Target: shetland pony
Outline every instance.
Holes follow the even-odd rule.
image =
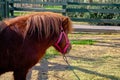
[[[72,28],[71,20],[67,17],[61,15],[57,13],[47,12],[37,12],[39,13],[34,13],[10,19],[2,20],[4,21],[0,22],[0,75],[4,73],[9,71],[13,71],[14,80],[26,80],[26,74],[27,74],[29,69],[37,63],[44,55],[46,51],[50,46],[54,46],[55,48],[56,49],[64,55],[68,52],[70,51],[71,47],[67,34],[70,32],[71,32]]]

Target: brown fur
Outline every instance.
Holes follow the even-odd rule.
[[[4,25],[0,25],[0,63],[0,74],[2,74],[9,71],[14,71],[14,79],[17,80],[26,80],[26,75],[29,69],[33,66],[42,58],[45,53],[46,49],[54,44],[58,38],[60,33],[60,27],[62,26],[67,35],[69,31],[70,33],[72,29],[72,26],[71,21],[69,18],[56,13],[48,12],[37,12],[39,13],[34,13],[18,17],[10,19],[7,19],[0,23],[4,24]],[[61,43],[61,48],[65,43],[64,38]],[[4,26],[4,28],[2,27]]]

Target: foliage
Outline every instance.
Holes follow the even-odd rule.
[[[112,20],[118,19],[119,21],[120,17],[120,16],[119,12],[118,14],[112,13],[89,13],[89,15],[84,15],[85,18],[90,17],[88,18],[99,19],[114,19]],[[112,23],[97,23],[97,25],[120,25],[118,22],[118,24]],[[110,9],[120,9],[120,7],[103,7],[100,9],[107,9],[105,10]]]
[[[77,12],[72,12],[74,13],[68,13],[68,16],[73,17],[81,18],[94,19],[114,19],[112,20],[118,19],[119,21],[120,17],[120,14],[118,13],[106,13],[92,12],[86,12],[82,13],[81,11],[81,13]],[[100,6],[75,6],[77,7],[73,6],[69,6],[68,8],[70,8],[77,9],[75,8],[80,9],[89,9],[87,10],[92,9],[98,9],[109,10],[113,10],[111,9],[116,10],[114,9],[119,10],[120,10],[120,7],[116,7],[106,6],[98,7]],[[112,23],[95,23],[93,24],[102,25],[120,25],[118,22],[118,24]]]

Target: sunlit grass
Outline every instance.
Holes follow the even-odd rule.
[[[59,52],[57,50],[56,51],[54,47],[49,47],[51,48],[47,49],[45,56],[46,59],[53,58],[58,55],[59,55]]]
[[[71,40],[71,44],[82,45],[92,45],[97,41],[93,40]]]
[[[93,40],[71,40],[71,44],[80,45],[92,45],[96,42]],[[59,52],[58,51],[53,48],[55,47],[50,47],[47,51],[45,57],[46,59],[53,58],[57,55],[59,55]]]
[[[49,6],[44,6],[45,9],[55,9],[59,10],[62,9],[62,6],[51,6],[47,5]]]

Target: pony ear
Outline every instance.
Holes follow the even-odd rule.
[[[73,31],[72,28],[72,23],[69,17],[65,17],[63,20],[62,25],[65,32],[70,33]]]
[[[62,25],[64,26],[68,23],[69,19],[70,18],[66,17],[63,19],[63,21]]]

